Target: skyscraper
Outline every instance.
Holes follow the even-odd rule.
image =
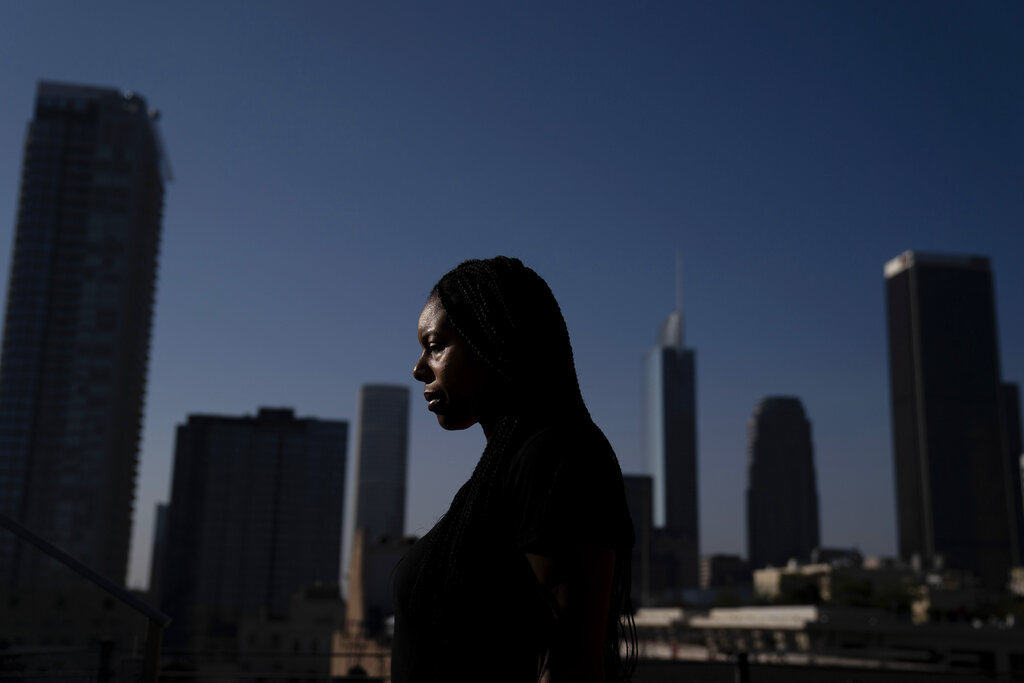
[[[357,472],[356,513],[350,536],[352,544],[362,542],[362,548],[349,548],[349,554],[362,564],[354,570],[360,578],[363,623],[359,625],[367,635],[375,635],[384,630],[386,617],[392,614],[392,571],[407,549],[407,544],[403,541],[408,454],[409,387],[397,385],[366,384],[360,388],[358,441],[356,468]]]
[[[753,570],[769,566],[783,566],[792,558],[806,563],[819,543],[819,511],[810,423],[798,397],[767,397],[756,405],[748,426],[747,539],[749,565]]]
[[[409,388],[405,386],[368,384],[361,386],[359,408],[359,428],[357,452],[358,474],[356,527],[364,529],[364,543],[370,548],[383,537],[400,539],[404,532],[408,451]]]
[[[651,587],[656,595],[697,587],[699,580],[699,538],[697,484],[696,396],[695,350],[684,348],[684,323],[680,300],[682,295],[677,294],[677,309],[668,316],[660,329],[655,346],[648,352],[645,362],[645,373],[643,446],[649,473],[653,479],[653,522],[658,531],[654,546],[670,548],[669,569],[665,574],[654,568],[654,576],[663,576],[668,585]]]
[[[941,558],[944,566],[972,571],[996,588],[1004,586],[1014,553],[1009,463],[1004,451],[1000,399],[1000,371],[993,281],[987,257],[928,254],[909,251],[887,262],[884,269],[887,290],[892,422],[900,555],[905,559],[918,558],[928,567]]]
[[[295,417],[292,410],[261,408],[256,418],[195,415],[177,429],[160,607],[173,618],[166,642],[173,647],[217,646],[217,636],[232,633],[230,626],[247,616],[283,614],[292,594],[317,582],[337,583],[339,572],[348,423]]]
[[[34,116],[27,131],[0,365],[0,509],[113,580],[125,582],[147,369],[165,178],[156,118],[140,95],[111,89],[41,82],[38,87]],[[0,536],[0,583],[44,584],[66,576],[41,554],[17,545],[5,534]]]

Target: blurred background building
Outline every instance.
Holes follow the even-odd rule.
[[[1024,484],[1024,470],[1022,470],[1022,457],[1024,457],[1024,446],[1022,440],[1021,412],[1019,390],[1017,383],[1003,382],[1001,386],[1001,403],[1004,432],[1004,443],[1009,473],[1011,516],[1012,527],[1015,531],[1017,555],[1015,561],[1015,567],[1024,564],[1024,497],[1022,497],[1022,484]]]
[[[291,596],[315,584],[330,585],[338,582],[348,427],[347,422],[295,417],[293,410],[261,408],[256,416],[237,417],[193,415],[177,431],[171,500],[169,504],[165,558],[160,585],[160,608],[174,619],[165,640],[170,647],[212,650],[235,648],[239,622],[245,618],[286,614]]]
[[[354,529],[350,550],[349,599],[358,590],[360,608],[350,628],[364,635],[376,636],[383,630],[386,618],[392,614],[392,571],[408,547],[403,537],[407,490],[409,406],[409,387],[399,385],[367,384],[360,387],[356,464],[357,478]],[[356,561],[360,566],[350,566]]]
[[[677,295],[677,308],[667,317],[659,332],[656,345],[646,354],[643,417],[643,447],[649,473],[653,480],[652,495],[654,532],[652,542],[651,573],[651,591],[655,601],[668,602],[681,600],[682,590],[698,587],[699,581],[699,539],[697,469],[696,398],[695,350],[684,348],[684,321],[681,306],[681,295]]]
[[[0,365],[0,510],[117,583],[124,584],[127,567],[163,205],[165,169],[154,114],[140,95],[107,88],[40,82],[26,139]],[[0,534],[0,582],[21,586],[49,584],[68,576],[42,555],[16,544],[9,534]]]
[[[704,590],[749,588],[752,580],[750,566],[748,562],[738,555],[718,553],[701,557],[700,587]]]
[[[893,442],[897,499],[899,552],[902,558],[922,563],[927,568],[949,567],[974,572],[994,588],[1005,587],[1011,566],[1017,562],[1016,525],[1019,515],[1013,508],[1014,488],[1010,481],[1020,475],[1010,470],[1013,457],[1005,443],[1007,420],[1002,393],[993,280],[987,257],[943,255],[909,251],[885,263]]]
[[[169,507],[168,503],[158,503],[156,506],[150,564],[150,569],[148,587],[148,593],[154,601],[158,601],[161,592],[162,578],[166,560],[167,530]]]
[[[750,566],[755,569],[770,566],[782,566],[791,560],[806,562],[820,542],[819,529],[819,510],[810,423],[798,397],[767,397],[758,403],[748,424],[749,448],[747,490],[747,543]]]
[[[357,446],[357,493],[355,526],[363,530],[368,548],[374,546],[382,537],[399,538],[404,534],[408,457],[409,393],[408,386],[367,384],[360,388]]]
[[[632,555],[632,577],[631,598],[634,608],[651,605],[650,576],[651,545],[653,532],[652,515],[652,478],[648,475],[624,474],[623,479],[627,503],[633,524],[635,537]]]

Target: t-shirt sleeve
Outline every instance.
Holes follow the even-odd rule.
[[[625,499],[621,474],[612,449],[599,431],[592,427],[593,431],[552,427],[535,435],[525,443],[512,463],[509,483],[510,509],[521,551],[553,556],[571,547],[591,544],[614,549],[629,548],[633,542],[633,530]]]

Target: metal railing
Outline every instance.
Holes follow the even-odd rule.
[[[139,680],[143,683],[156,683],[159,675],[161,644],[164,629],[168,626],[171,620],[169,616],[158,610],[45,539],[7,515],[0,513],[0,525],[14,534],[22,540],[31,544],[50,557],[64,565],[79,576],[87,580],[117,600],[144,616],[148,622],[141,674]],[[99,679],[103,679],[104,667],[101,667]],[[109,664],[106,670],[109,675]]]

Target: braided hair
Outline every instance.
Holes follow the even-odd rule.
[[[591,420],[579,388],[570,340],[562,313],[545,280],[517,259],[500,256],[491,259],[465,261],[442,277],[431,292],[443,308],[452,327],[471,350],[497,375],[503,393],[510,397],[490,431],[486,446],[469,480],[456,494],[448,511],[438,523],[413,588],[411,608],[431,616],[433,637],[441,644],[452,633],[456,615],[448,613],[454,593],[471,572],[466,560],[474,544],[491,526],[503,474],[525,440],[539,427],[560,420]],[[616,550],[605,642],[605,670],[609,680],[630,681],[636,661],[636,635],[630,602],[631,556],[629,548]],[[620,653],[623,642],[626,646],[626,658]]]

